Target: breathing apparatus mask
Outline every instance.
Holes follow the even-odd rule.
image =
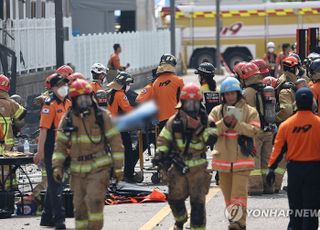
[[[181,107],[184,112],[188,115],[194,118],[195,118],[199,115],[200,109],[200,103],[201,103],[200,101],[192,100],[183,100],[182,103],[182,107]]]
[[[86,116],[90,115],[90,113],[93,103],[91,95],[81,95],[74,99],[72,105],[77,113],[78,112],[81,116]]]

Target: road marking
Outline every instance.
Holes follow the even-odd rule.
[[[206,205],[220,190],[220,188],[218,187],[214,187],[210,189],[206,197]],[[185,224],[184,226],[186,226],[190,225],[190,218],[188,218],[188,220]],[[188,212],[188,216],[190,217],[191,210],[189,207]],[[169,230],[173,230],[174,228],[173,226],[169,228]]]
[[[169,205],[166,205],[157,213],[146,223],[143,226],[138,229],[141,230],[150,230],[157,226],[157,225],[171,213],[171,210]],[[211,187],[206,197],[206,203],[207,203],[213,198],[215,194],[216,194],[221,190],[217,187],[213,187],[212,189]],[[190,215],[190,208],[188,211],[189,215]],[[172,228],[169,229],[173,229],[173,226]]]

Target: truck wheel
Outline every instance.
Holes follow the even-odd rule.
[[[197,53],[192,57],[191,66],[189,67],[194,68],[198,68],[201,63],[205,60],[206,60],[214,65],[215,65],[215,59],[214,57],[215,53],[208,50],[202,50],[202,51],[195,52]]]
[[[249,57],[245,54],[241,52],[236,51],[232,51],[232,52],[226,54],[224,58],[224,59],[226,63],[230,69],[231,71],[233,68],[238,62],[247,61],[251,59],[251,57]]]

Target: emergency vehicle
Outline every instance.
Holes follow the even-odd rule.
[[[280,52],[282,43],[295,43],[296,29],[303,29],[315,27],[319,27],[320,21],[320,1],[315,1],[311,2],[304,2],[268,3],[241,5],[222,5],[220,14],[221,18],[221,53],[224,60],[231,69],[237,61],[249,60],[252,58],[262,57],[266,51],[266,44],[271,41],[276,44],[276,53]],[[198,67],[201,62],[206,59],[210,62],[215,63],[215,46],[216,42],[215,17],[215,5],[204,6],[190,5],[180,5],[176,7],[176,24],[177,28],[181,28],[183,52],[183,61],[192,68]],[[169,28],[170,22],[170,7],[163,7],[161,13],[162,25]]]

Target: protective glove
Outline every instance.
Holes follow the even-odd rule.
[[[269,186],[272,186],[274,184],[275,180],[275,174],[274,170],[269,168],[267,172],[266,179],[267,182]]]
[[[54,180],[58,183],[62,183],[63,176],[63,172],[62,168],[54,168],[53,172],[53,176]]]

